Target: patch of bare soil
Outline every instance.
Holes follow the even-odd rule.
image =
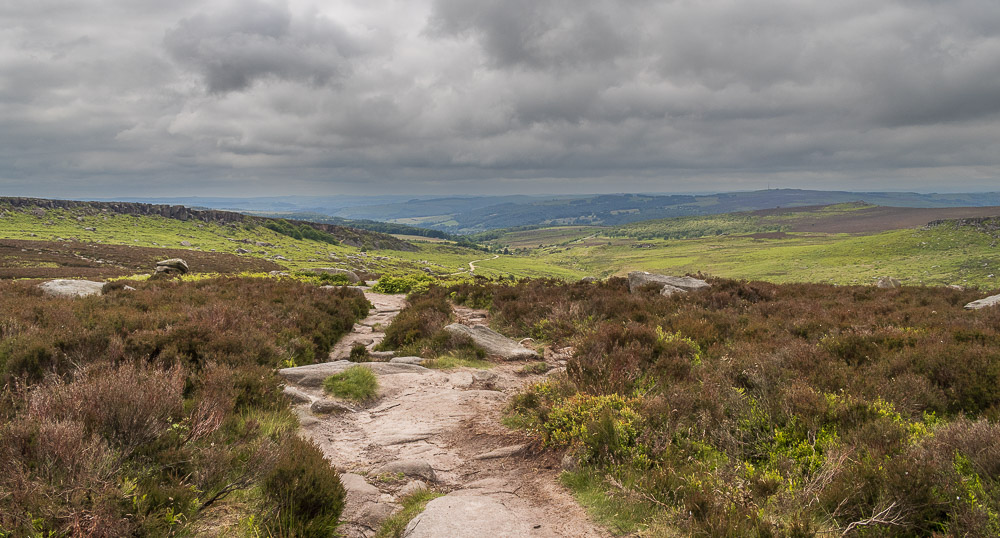
[[[352,412],[330,415],[312,415],[307,404],[298,405],[304,435],[314,440],[342,474],[349,495],[342,530],[347,536],[366,537],[374,535],[380,521],[397,509],[397,499],[418,480],[463,502],[470,498],[484,498],[500,504],[509,512],[518,532],[509,531],[501,524],[493,530],[494,536],[581,537],[604,537],[610,534],[594,525],[580,506],[558,482],[559,464],[555,455],[543,452],[521,433],[509,430],[500,423],[502,412],[511,396],[527,384],[543,377],[521,375],[522,363],[501,363],[486,372],[463,368],[445,371],[416,367],[375,369],[380,385],[378,401]],[[402,307],[402,297],[365,293],[376,306],[374,314],[354,327],[364,339],[380,340],[380,331]],[[468,323],[487,319],[484,311],[457,309],[458,318]],[[565,356],[546,352],[547,360],[556,368]],[[317,388],[297,387],[314,398],[324,398]],[[477,526],[469,521],[469,534]]]
[[[182,249],[174,249],[91,243],[42,241],[3,239],[0,243],[0,279],[29,278],[77,278],[100,279],[152,271],[157,261],[177,257],[185,259],[193,271],[202,272],[235,273],[243,271],[264,272],[285,269],[275,263],[263,259],[237,256],[233,254]]]

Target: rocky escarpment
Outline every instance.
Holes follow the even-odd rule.
[[[128,202],[107,202],[60,200],[18,197],[0,197],[0,206],[15,208],[34,208],[42,210],[60,209],[77,210],[87,213],[114,213],[141,216],[156,216],[184,221],[196,221],[225,224],[238,223],[251,223],[263,225],[270,221],[281,220],[241,214],[236,212],[216,210],[198,210],[179,205],[152,204]],[[390,235],[329,224],[292,220],[288,222],[296,226],[305,225],[329,234],[346,245],[357,247],[366,246],[375,249],[410,251],[418,250],[415,246]]]

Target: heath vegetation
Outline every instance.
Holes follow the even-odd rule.
[[[627,281],[615,278],[596,284],[535,280],[509,285],[479,283],[453,286],[448,295],[459,303],[490,307],[494,328],[514,337],[526,336],[575,349],[566,376],[532,386],[513,401],[507,421],[535,432],[547,447],[567,451],[582,467],[566,477],[584,501],[616,528],[653,535],[668,527],[699,536],[781,536],[855,532],[871,536],[1000,535],[1000,310],[963,311],[962,306],[981,294],[950,289],[907,287],[899,289],[713,280],[710,289],[667,298],[650,289],[629,294]],[[625,499],[631,507],[609,506],[608,498]]]
[[[291,280],[218,278],[193,281],[129,282],[136,290],[109,285],[104,296],[77,299],[49,298],[26,282],[0,282],[0,376],[4,381],[0,411],[0,536],[155,536],[197,534],[200,525],[211,522],[220,506],[246,535],[297,536],[331,536],[343,505],[343,491],[337,474],[315,446],[296,436],[297,422],[281,392],[276,367],[314,362],[370,308],[360,292],[347,288],[323,289]]]

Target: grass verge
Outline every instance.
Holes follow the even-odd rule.
[[[399,501],[404,508],[384,521],[375,537],[378,538],[401,538],[409,522],[426,508],[427,503],[436,498],[443,496],[445,494],[428,489],[420,489],[404,497]]]
[[[663,509],[652,503],[626,495],[619,489],[611,485],[596,470],[584,468],[574,471],[561,473],[560,480],[563,485],[570,489],[574,497],[597,522],[619,535],[629,535],[650,536],[649,531],[661,527],[654,522]],[[657,531],[656,536],[664,536]]]
[[[442,370],[463,367],[478,369],[489,369],[493,367],[493,363],[470,354],[452,352],[424,362],[422,366],[429,368]]]
[[[378,389],[378,380],[371,370],[362,366],[352,366],[344,371],[326,378],[323,385],[326,392],[338,397],[358,401],[372,400],[376,396]]]

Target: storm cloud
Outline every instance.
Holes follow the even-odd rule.
[[[872,190],[998,190],[1000,174],[1000,4],[990,0],[805,1],[791,0],[670,2],[587,0],[388,0],[319,2],[314,0],[176,1],[105,0],[101,2],[13,0],[0,5],[0,187],[5,193],[56,196],[360,193],[708,191],[770,186]]]

